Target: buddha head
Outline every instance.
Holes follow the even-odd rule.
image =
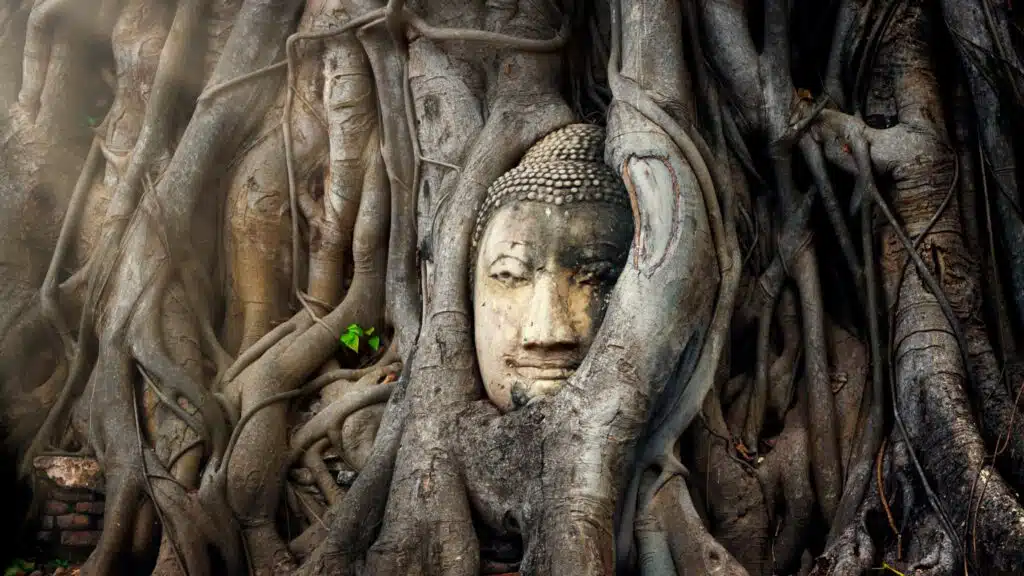
[[[553,132],[531,147],[516,167],[502,175],[490,187],[477,219],[473,240],[472,275],[475,345],[481,375],[488,398],[503,412],[516,409],[537,398],[555,394],[582,363],[601,324],[612,289],[626,261],[634,228],[629,197],[619,177],[603,161],[604,132],[599,126],[574,124]]]

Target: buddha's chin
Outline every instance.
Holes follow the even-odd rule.
[[[534,400],[555,395],[567,382],[568,378],[559,378],[555,379],[545,379],[533,380],[526,382],[516,382],[512,387],[511,392],[512,402],[515,409],[521,408]]]

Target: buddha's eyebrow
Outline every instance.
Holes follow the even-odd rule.
[[[489,267],[494,265],[503,260],[513,260],[518,262],[522,265],[528,267],[532,266],[532,260],[528,255],[522,254],[516,254],[502,251],[495,254],[487,265]]]
[[[533,247],[533,243],[510,240],[498,241],[492,255],[491,262],[492,264],[504,257],[510,257],[521,261],[525,263],[529,262]]]

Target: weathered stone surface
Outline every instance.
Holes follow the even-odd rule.
[[[58,527],[65,530],[70,529],[88,529],[91,525],[91,519],[88,515],[82,514],[67,514],[56,517]]]
[[[104,489],[102,475],[98,462],[92,458],[77,456],[39,456],[33,462],[35,469],[46,479],[54,483],[57,487],[71,489],[77,488],[100,492]]]
[[[72,505],[66,502],[55,500],[47,500],[44,504],[43,511],[44,515],[57,516],[70,512],[72,508]]]
[[[103,514],[105,506],[103,501],[90,501],[88,502],[78,502],[75,506],[75,511],[80,513],[98,515]]]
[[[99,542],[101,531],[96,530],[92,531],[88,530],[79,530],[77,531],[66,531],[61,534],[61,544],[65,546],[80,547],[89,547],[94,546]]]
[[[553,395],[566,383],[584,359],[602,323],[606,300],[624,266],[633,232],[629,195],[618,176],[603,162],[604,131],[590,124],[574,124],[553,132],[530,148],[518,166],[505,173],[487,189],[487,196],[478,214],[473,244],[477,252],[473,270],[474,334],[479,370],[487,396],[503,413],[523,406],[535,398]],[[543,273],[537,274],[524,261],[543,265]],[[579,257],[581,251],[598,250],[586,259]]]
[[[54,516],[48,515],[44,515],[41,519],[41,528],[44,530],[52,530],[55,524],[54,520]]]
[[[36,533],[36,540],[40,542],[49,542],[53,541],[54,535],[53,531],[41,531]]]

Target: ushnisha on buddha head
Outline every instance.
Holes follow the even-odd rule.
[[[611,291],[626,260],[633,232],[633,221],[629,197],[618,175],[603,162],[604,129],[589,124],[573,124],[551,133],[530,148],[516,167],[503,174],[490,187],[478,216],[472,242],[474,255],[472,273],[475,344],[483,383],[489,398],[502,412],[516,409],[539,397],[555,394],[581,364],[601,324]]]

